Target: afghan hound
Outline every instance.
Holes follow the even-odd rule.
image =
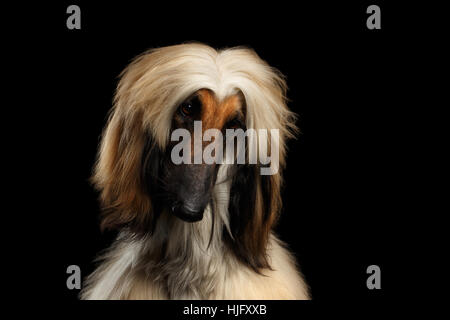
[[[98,267],[86,280],[80,295],[81,299],[309,299],[308,288],[297,266],[294,258],[283,243],[274,235],[273,228],[281,209],[282,170],[285,165],[286,139],[296,136],[295,115],[286,106],[286,85],[283,75],[260,58],[252,49],[240,47],[217,50],[204,44],[189,43],[150,50],[134,59],[121,74],[111,111],[103,133],[92,180],[99,193],[102,208],[101,229],[119,230],[117,238],[110,248],[100,257]],[[279,169],[273,174],[264,175],[259,172],[264,163],[215,163],[175,164],[170,157],[175,145],[170,136],[176,128],[194,132],[194,121],[202,121],[202,130],[215,129],[223,132],[227,129],[279,129],[278,140],[269,139],[271,134],[265,136],[266,142],[278,152]],[[257,142],[246,138],[245,154]],[[187,152],[190,158],[196,151]]]

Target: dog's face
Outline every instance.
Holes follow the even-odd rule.
[[[285,141],[293,136],[296,128],[294,114],[287,108],[285,98],[287,87],[282,75],[260,59],[253,50],[245,48],[234,48],[218,51],[202,44],[185,44],[152,50],[136,58],[122,73],[108,122],[103,133],[92,180],[99,193],[103,211],[101,225],[103,229],[126,229],[136,235],[149,235],[157,228],[160,214],[172,214],[187,222],[201,221],[206,206],[210,203],[220,166],[217,162],[210,162],[200,155],[200,162],[194,160],[198,154],[195,133],[195,121],[201,121],[201,145],[209,147],[211,142],[206,140],[203,133],[211,128],[222,132],[221,139],[227,138],[223,131],[228,129],[259,130],[279,130],[279,140],[273,141],[268,135],[262,139],[262,143],[278,151],[280,172],[270,175],[260,175],[260,168],[265,163],[238,162],[231,171],[228,210],[224,214],[229,222],[229,232],[223,232],[224,240],[238,257],[253,268],[268,266],[266,251],[269,235],[281,208],[280,190],[286,149]],[[172,139],[172,133],[178,129],[186,130],[193,138],[191,148],[183,149],[183,158],[190,158],[192,164],[172,162],[172,152],[178,146]],[[250,159],[250,150],[258,149],[258,162],[261,145],[254,140],[248,138],[245,143],[246,151],[240,152]],[[226,153],[227,144],[223,144],[222,152]]]
[[[179,218],[187,222],[195,222],[202,219],[204,210],[210,201],[220,163],[205,163],[203,156],[203,150],[209,143],[221,143],[225,145],[224,141],[215,141],[213,136],[210,142],[201,140],[201,148],[194,148],[194,140],[199,137],[194,136],[194,120],[202,123],[202,134],[209,129],[216,129],[222,132],[222,137],[225,137],[225,129],[245,129],[245,108],[243,95],[239,94],[231,95],[219,101],[213,92],[203,88],[193,94],[179,105],[173,116],[171,131],[182,129],[187,130],[192,138],[189,146],[185,149],[190,153],[184,156],[190,159],[190,163],[174,164],[171,158],[172,151],[176,143],[171,142],[165,152],[158,171],[160,184],[157,193],[163,195],[163,204],[166,209]],[[202,163],[194,163],[196,154]]]

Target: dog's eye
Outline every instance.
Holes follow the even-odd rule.
[[[243,128],[243,123],[238,119],[236,118],[232,120],[227,123],[227,128],[230,129],[236,129]]]
[[[193,114],[194,107],[189,103],[183,103],[180,107],[181,112],[185,115],[189,116]]]
[[[192,100],[184,102],[180,105],[179,109],[181,113],[185,116],[190,117],[192,117],[196,115],[200,112],[200,106],[201,104],[197,97],[192,99]]]

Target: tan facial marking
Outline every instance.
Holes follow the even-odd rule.
[[[211,129],[224,130],[227,122],[238,116],[242,121],[244,117],[243,104],[241,95],[237,94],[229,96],[222,101],[218,101],[215,95],[212,91],[205,89],[201,89],[196,93],[201,104],[200,117],[194,121],[201,121],[202,133],[201,139],[206,130]],[[192,163],[195,163],[195,154],[198,153],[196,157],[203,159],[203,149],[196,149],[195,146],[195,137],[193,128],[190,128],[191,132],[191,148],[187,150],[191,159]],[[206,140],[201,142],[203,148],[210,144],[215,138],[213,137],[211,141]],[[182,121],[175,116],[175,121],[177,121],[179,125],[182,125]]]
[[[220,130],[222,130],[225,124],[235,116],[238,112],[242,112],[242,104],[241,99],[238,95],[234,95],[230,96],[219,102],[216,98],[213,93],[208,90],[201,89],[198,93],[202,106],[201,118],[203,131],[213,128]]]

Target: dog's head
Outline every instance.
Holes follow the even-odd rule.
[[[211,201],[211,197],[221,163],[217,161],[220,157],[218,149],[225,154],[232,149],[236,151],[238,145],[231,146],[225,143],[227,129],[278,129],[277,139],[271,139],[270,132],[255,139],[248,136],[245,140],[246,163],[234,164],[227,174],[232,181],[229,205],[229,215],[231,235],[228,241],[238,256],[255,269],[268,266],[265,253],[268,236],[281,208],[280,190],[281,184],[281,170],[284,165],[286,139],[292,136],[296,128],[294,123],[295,117],[287,108],[285,102],[286,86],[282,76],[258,57],[254,51],[246,48],[235,48],[218,51],[203,44],[183,44],[149,51],[135,59],[122,73],[109,119],[104,131],[92,181],[99,191],[104,210],[102,228],[115,228],[128,227],[136,233],[148,233],[155,229],[159,214],[171,214],[189,223],[201,220],[206,207]],[[278,169],[271,175],[261,175],[261,162],[249,163],[249,152],[258,144],[260,150],[263,144],[270,146],[278,155]],[[205,159],[204,154],[208,148],[212,149],[213,161]],[[181,148],[179,142],[184,134],[191,136],[191,140],[184,139]],[[216,143],[222,143],[224,148],[215,149]],[[174,155],[186,161],[174,161]]]

